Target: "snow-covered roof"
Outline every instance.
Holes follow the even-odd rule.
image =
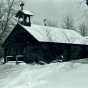
[[[26,26],[19,24],[20,26],[24,28],[24,30],[25,30],[29,33],[34,37],[35,37],[35,39],[41,42],[49,42],[64,43],[68,43],[77,44],[81,44],[88,45],[88,36],[86,40],[86,37],[82,37],[79,33],[73,30],[58,28],[54,27],[44,26],[32,24],[30,28],[30,26]],[[4,42],[13,30],[14,28],[17,24],[17,19],[16,18],[12,18],[11,20],[11,24],[12,23],[14,24],[11,26],[9,31],[3,34],[2,39],[3,40],[0,40],[2,43],[3,45]]]
[[[51,27],[45,26],[36,25],[32,24],[31,27],[27,26],[20,25],[22,26],[22,27],[32,35],[39,41],[44,42],[50,42],[63,43],[67,43],[78,44],[82,44],[84,43],[80,42],[82,40],[82,36],[77,32],[73,30],[64,29],[60,28]]]
[[[23,14],[30,16],[31,16],[35,15],[30,11],[24,10],[19,10],[18,12],[17,10],[16,17],[17,17]]]
[[[30,16],[34,15],[31,11],[23,10],[22,11],[23,13],[28,15],[32,15]]]

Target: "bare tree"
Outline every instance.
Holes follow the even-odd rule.
[[[7,0],[4,2],[5,1],[0,1],[0,5],[1,3],[0,8],[0,39],[2,35],[2,34],[7,31],[7,30],[9,26],[9,22],[11,18],[12,18],[16,11],[16,8],[14,7],[16,7],[18,3],[16,3],[20,1],[14,0]]]
[[[68,16],[67,15],[64,19],[64,23],[63,23],[62,27],[66,29],[74,29],[74,25],[72,17]]]
[[[87,32],[87,28],[85,24],[83,22],[81,25],[80,23],[79,29],[82,36],[86,36]]]
[[[44,19],[43,20],[44,27],[45,26],[57,27],[57,22],[55,20],[51,19],[49,19],[46,18]]]

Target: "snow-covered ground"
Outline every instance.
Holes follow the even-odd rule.
[[[4,65],[0,65],[0,88],[88,88],[88,59],[84,59],[86,60],[81,60],[68,62],[60,63],[54,63],[43,65],[30,65],[22,63],[18,65],[17,65],[14,63],[8,63]]]

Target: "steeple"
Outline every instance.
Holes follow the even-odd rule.
[[[24,10],[24,4],[23,0],[20,4],[21,9],[17,12],[16,16],[18,19],[18,23],[19,23],[25,26],[31,26],[31,16],[33,16],[33,13],[29,11]]]
[[[21,10],[23,10],[24,4],[23,0],[20,4]]]

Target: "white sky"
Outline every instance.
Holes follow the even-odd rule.
[[[86,5],[85,6],[85,1],[83,0],[26,0],[25,3],[25,8],[28,10],[30,10],[34,12],[35,16],[33,17],[34,19],[33,18],[34,23],[37,23],[42,24],[42,20],[45,18],[46,18],[50,20],[54,20],[52,21],[57,22],[59,26],[63,23],[64,16],[69,16],[67,15],[74,17],[72,18],[76,21],[75,24],[79,24],[81,20],[87,19],[86,18],[86,17],[88,14],[87,15],[88,11],[87,11],[88,9]]]

